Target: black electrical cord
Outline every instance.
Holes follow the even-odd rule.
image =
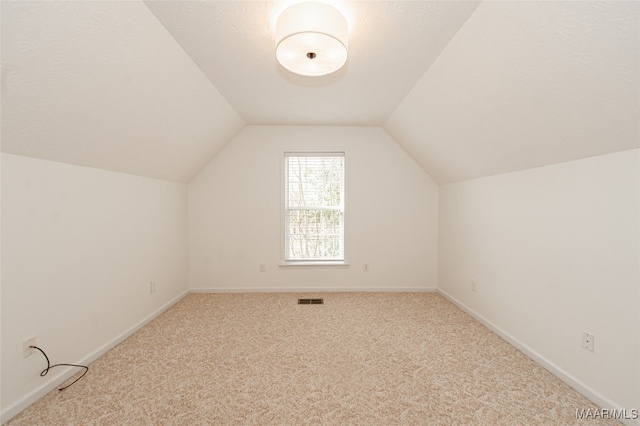
[[[71,383],[57,390],[61,391],[69,387],[74,384],[84,376],[88,372],[89,368],[88,366],[62,363],[60,364],[51,365],[48,357],[44,351],[40,348],[31,344],[30,348],[38,349],[42,354],[45,358],[47,362],[47,366],[40,374],[41,377],[44,377],[49,371],[52,368],[60,366],[66,366],[77,367],[85,369],[83,373]]]

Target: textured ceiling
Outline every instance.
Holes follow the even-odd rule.
[[[274,59],[273,16],[295,0],[280,2],[199,0],[61,1],[0,1],[2,78],[2,151],[10,153],[187,183],[245,124],[381,125],[439,184],[503,173],[638,147],[640,142],[640,3],[636,1],[373,1],[330,1],[342,9],[350,22],[349,59],[345,68],[329,76],[306,79],[283,70]]]
[[[487,1],[482,3],[386,123],[384,127],[438,183],[453,182],[519,170],[614,152],[638,147],[640,140],[640,49],[639,2],[552,1],[518,2]]]
[[[389,116],[428,68],[477,6],[479,2],[405,1],[377,2],[342,2],[342,8],[350,23],[349,58],[346,66],[335,74],[313,78],[296,76],[280,67],[275,58],[275,36],[271,26],[283,3],[249,1],[245,2],[231,1],[146,1],[147,5],[246,122],[254,124],[336,125],[381,125]]]
[[[245,124],[142,2],[28,1],[1,1],[2,105],[2,152],[82,165],[179,182],[188,182]]]

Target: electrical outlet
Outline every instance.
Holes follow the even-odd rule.
[[[477,292],[477,282],[474,280],[472,280],[471,283],[471,288],[473,292]]]
[[[587,350],[594,352],[594,341],[595,337],[593,334],[583,330],[582,335],[582,347]]]
[[[266,272],[265,264],[259,264],[259,272]]]
[[[36,346],[36,338],[35,336],[27,339],[23,341],[23,358],[25,358],[35,353],[36,349],[29,347],[32,346]]]
[[[156,282],[151,280],[149,290],[150,288],[150,294],[152,294],[156,292]]]
[[[370,268],[369,270],[369,264],[363,264],[363,271],[365,272],[369,272]]]

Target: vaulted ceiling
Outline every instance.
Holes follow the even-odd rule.
[[[246,124],[382,126],[438,183],[453,182],[635,148],[640,144],[640,2],[550,1],[331,1],[345,14],[350,25],[348,65],[333,75],[313,78],[297,76],[280,67],[274,57],[274,19],[290,2],[245,1],[81,1],[51,2],[19,0],[1,3],[2,111],[1,143],[4,152],[187,183]]]

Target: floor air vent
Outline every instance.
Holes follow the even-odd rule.
[[[314,299],[312,298],[305,298],[301,299],[298,299],[298,304],[313,305],[324,304],[324,303],[323,299],[319,298]]]

